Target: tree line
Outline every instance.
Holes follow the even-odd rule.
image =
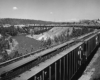
[[[45,47],[49,47],[55,44],[55,45],[61,43],[65,42],[72,38],[80,36],[88,33],[94,31],[94,29],[85,27],[79,29],[75,29],[73,26],[73,30],[70,36],[69,32],[69,28],[67,31],[67,35],[65,30],[65,32],[61,32],[63,33],[58,36],[55,36],[54,39],[49,38],[45,41],[43,41],[43,45],[41,46]]]

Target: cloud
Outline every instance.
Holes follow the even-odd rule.
[[[18,8],[17,7],[13,7],[13,10],[17,10]]]
[[[72,18],[74,19],[70,19],[66,21],[70,22],[74,22],[75,21],[76,22],[80,20],[76,18]]]
[[[50,12],[50,14],[53,14],[53,12]]]

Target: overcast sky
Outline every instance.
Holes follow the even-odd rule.
[[[87,19],[95,19],[100,18],[100,0],[0,0],[0,18],[16,18],[33,19],[39,20],[56,21],[68,21],[72,20]]]

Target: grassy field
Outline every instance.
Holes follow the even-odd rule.
[[[26,37],[26,35],[18,35],[20,36],[13,37],[18,43],[18,49],[17,49],[19,53],[25,54],[36,50],[39,49],[42,43],[40,41],[34,40],[36,39]]]

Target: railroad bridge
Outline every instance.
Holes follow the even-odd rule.
[[[0,80],[71,80],[81,67],[87,62],[90,55],[92,55],[94,50],[99,46],[100,42],[100,31],[98,30],[91,32],[87,34],[81,36],[76,39],[76,37],[74,40],[74,38],[67,42],[65,42],[59,45],[52,47],[44,49],[41,50],[33,53],[33,52],[22,56],[8,61],[0,64]]]
[[[27,26],[36,27],[82,27],[80,28],[84,27],[89,28],[100,29],[100,23],[96,24],[98,23],[92,24],[80,24],[82,23],[78,24],[80,23],[77,24],[73,23],[75,24],[71,23],[70,24],[64,23],[55,23],[53,24],[30,24]]]

